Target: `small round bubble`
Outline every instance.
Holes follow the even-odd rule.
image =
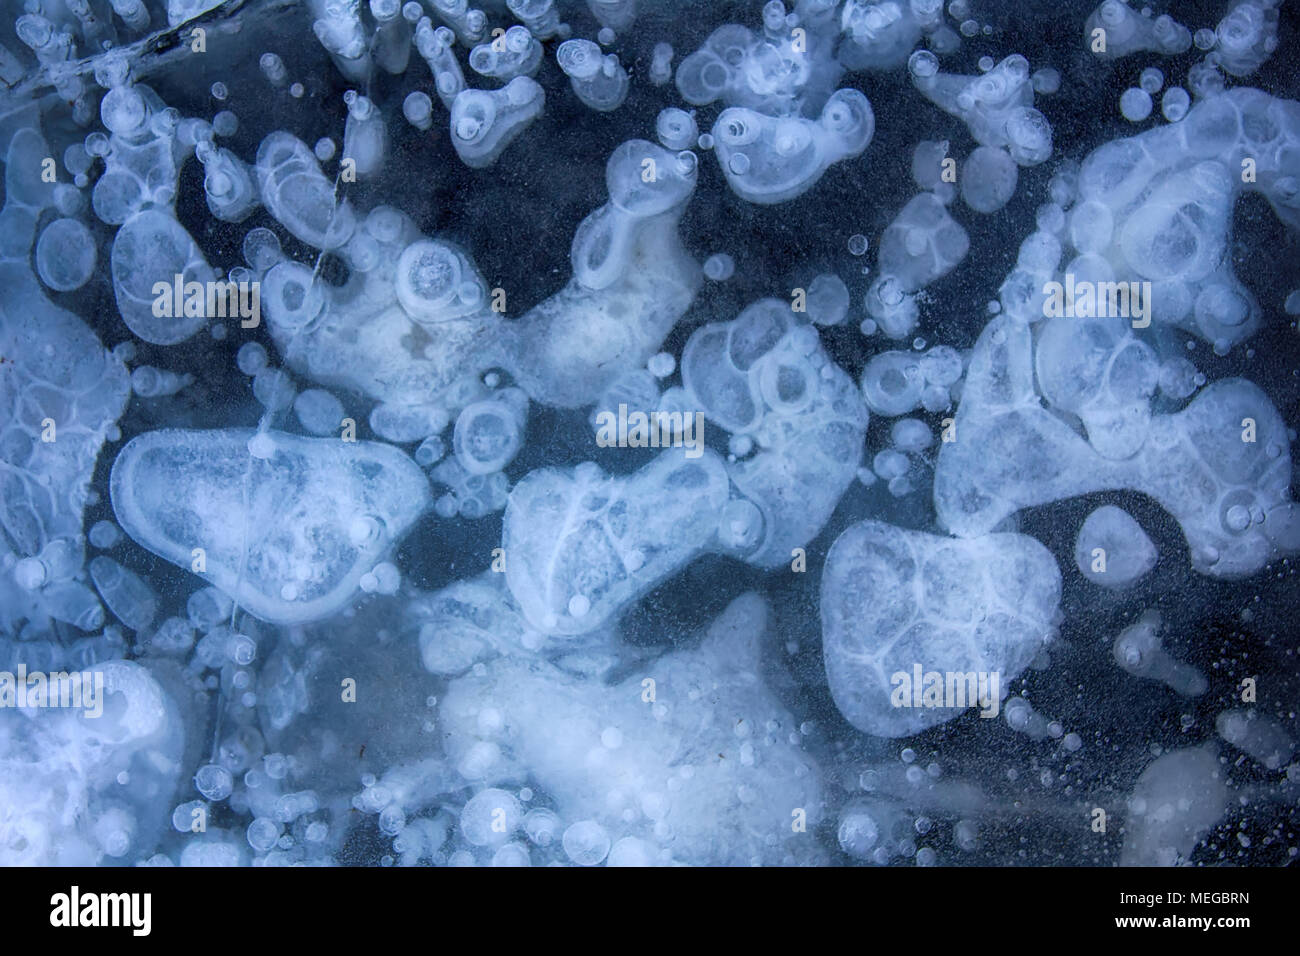
[[[573,862],[582,866],[593,866],[602,862],[609,853],[611,846],[611,839],[604,827],[594,820],[586,820],[575,823],[565,830],[562,839],[563,848],[567,857]]]
[[[672,375],[676,367],[675,357],[669,352],[660,352],[651,357],[647,363],[647,370],[658,379],[663,379]]]
[[[220,137],[227,138],[233,136],[237,132],[239,125],[238,116],[233,112],[225,109],[214,116],[212,125],[214,134]]]
[[[268,357],[265,347],[256,342],[248,342],[241,346],[236,357],[237,366],[244,375],[252,376],[268,366]]]
[[[938,73],[939,67],[938,59],[933,53],[923,50],[919,50],[911,54],[907,64],[909,71],[914,78],[921,79],[926,79],[934,76]]]
[[[266,852],[274,847],[280,836],[279,826],[272,820],[266,817],[259,817],[249,824],[246,832],[248,844],[257,852]]]
[[[735,263],[730,255],[723,253],[717,253],[708,257],[703,265],[704,276],[713,281],[724,281],[732,276],[735,270]]]
[[[1153,106],[1151,95],[1143,89],[1134,87],[1124,91],[1120,98],[1120,112],[1125,119],[1131,122],[1141,122],[1150,116]]]
[[[1186,116],[1190,106],[1190,96],[1184,88],[1175,86],[1166,90],[1161,99],[1161,113],[1168,122],[1178,122]]]
[[[232,793],[234,783],[232,774],[226,767],[216,764],[208,764],[199,768],[195,775],[194,781],[196,789],[205,799],[215,801],[223,800]]]

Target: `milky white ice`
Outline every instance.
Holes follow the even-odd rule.
[[[669,653],[610,688],[578,679],[546,664],[501,657],[482,674],[459,680],[440,706],[438,714],[453,739],[451,759],[486,745],[493,758],[475,768],[473,778],[490,784],[511,779],[525,768],[554,796],[561,821],[592,821],[612,841],[632,836],[647,843],[649,864],[679,862],[709,865],[812,862],[820,853],[809,833],[790,825],[802,809],[810,832],[820,815],[821,781],[817,765],[786,737],[795,722],[758,679],[760,647],[772,620],[762,597],[749,593],[735,600],[709,628],[698,649]],[[564,853],[579,864],[601,863],[602,853],[589,857],[576,848],[589,842],[564,836]],[[506,812],[507,829],[491,836],[501,844],[513,836],[517,818]]]
[[[357,0],[224,4],[203,0],[13,3],[0,72],[0,865],[870,865],[1162,865],[1290,862],[1299,771],[1290,632],[1300,513],[1291,491],[1298,275],[1288,256],[1300,227],[1300,102],[1281,0],[1217,0],[1216,9],[1161,12],[1122,0],[1054,10],[954,0],[758,0],[748,5],[617,0]],[[63,686],[75,675],[103,688],[85,707],[30,688]]]
[[[1126,512],[1112,505],[1106,505],[1090,513],[1080,529],[1075,548],[1075,559],[1080,571],[1092,582],[1108,588],[1124,588],[1141,578],[1154,567],[1157,559],[1156,548],[1139,524]]]
[[[997,534],[961,541],[901,529],[870,520],[850,527],[837,539],[828,556],[822,583],[822,619],[825,660],[830,689],[842,714],[861,731],[881,736],[904,737],[961,715],[966,708],[980,704],[995,714],[994,701],[977,701],[973,693],[960,704],[945,698],[940,705],[917,706],[896,694],[896,673],[953,673],[966,688],[965,674],[998,674],[1001,687],[1008,687],[1050,638],[1062,591],[1059,571],[1050,553],[1033,539],[1023,535]]]
[[[111,481],[112,503],[119,523],[132,538],[152,551],[212,582],[257,616],[276,623],[298,623],[332,615],[349,604],[363,575],[379,562],[431,501],[427,480],[412,461],[390,445],[311,439],[276,432],[159,430],[134,438],[115,459]]]
[[[119,864],[151,854],[164,824],[167,806],[180,780],[185,731],[181,712],[162,685],[147,668],[124,660],[100,664],[107,704],[98,718],[74,709],[0,710],[0,862],[7,866],[24,865],[90,866]],[[132,786],[121,786],[125,775]]]

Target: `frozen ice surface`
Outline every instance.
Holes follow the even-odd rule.
[[[427,481],[418,467],[399,451],[386,444],[303,438],[275,431],[258,436],[269,440],[270,455],[256,456],[250,446],[257,432],[240,429],[220,431],[159,430],[135,437],[116,457],[111,480],[112,504],[120,525],[136,542],[180,567],[189,568],[227,593],[253,615],[276,623],[297,623],[326,617],[347,606],[362,578],[391,549],[431,501]]]
[[[1049,637],[1062,593],[1060,574],[1052,554],[1030,536],[1004,533],[958,541],[868,520],[849,528],[837,538],[828,556],[822,583],[822,619],[826,672],[837,707],[847,720],[864,732],[887,737],[906,737],[959,716],[968,706],[995,707],[999,697],[984,701],[941,697],[914,707],[911,694],[900,695],[900,688],[913,689],[913,670],[958,675],[963,695],[970,693],[964,675],[1000,674],[1001,692],[1023,671]],[[906,686],[894,678],[900,671],[909,678]]]
[[[698,158],[688,150],[675,154],[645,140],[631,140],[616,148],[607,161],[604,179],[611,199],[584,219],[574,235],[570,255],[574,277],[559,293],[540,303],[507,328],[504,361],[531,399],[563,407],[580,407],[594,402],[619,373],[643,367],[690,305],[701,282],[701,269],[682,244],[677,226],[698,179]]]
[[[452,141],[461,159],[472,168],[478,169],[490,165],[501,153],[541,112],[544,106],[544,93],[541,87],[526,76],[517,76],[498,91],[461,90],[451,107],[451,127]]]
[[[503,538],[510,589],[531,625],[547,634],[580,634],[596,629],[712,543],[718,530],[718,512],[728,499],[728,481],[722,461],[709,450],[693,461],[683,449],[668,449],[641,470],[625,478],[612,478],[591,462],[567,472],[551,468],[532,472],[512,491],[506,512]]]
[[[1300,111],[1294,7],[1272,0],[1210,0],[1203,4],[951,0],[247,0],[39,0],[13,12],[0,67],[0,863],[170,866],[1116,865],[1293,864],[1297,826],[1296,615],[1300,517],[1292,487],[1300,354]],[[104,712],[10,705],[17,673],[102,676]]]
[[[1129,811],[1121,863],[1130,866],[1173,866],[1187,863],[1193,849],[1227,809],[1229,794],[1213,743],[1197,747],[1172,751],[1152,761],[1142,773],[1128,802]]]
[[[874,133],[874,116],[867,98],[857,90],[838,90],[828,99],[816,121],[799,117],[770,117],[746,107],[734,107],[721,113],[712,129],[716,156],[729,185],[739,196],[751,202],[763,204],[783,203],[798,197],[812,187],[830,165],[862,154]]]
[[[1127,459],[1109,460],[1060,418],[1045,409],[1034,389],[1029,328],[1001,315],[988,324],[977,342],[954,426],[956,440],[943,444],[935,472],[935,504],[940,522],[952,533],[971,538],[992,530],[1000,521],[1023,508],[1103,490],[1133,488],[1154,497],[1181,525],[1195,570],[1218,577],[1241,577],[1258,571],[1272,556],[1296,552],[1300,539],[1295,503],[1290,500],[1290,455],[1283,422],[1265,394],[1247,380],[1227,378],[1205,388],[1180,413],[1153,416]],[[1229,512],[1240,503],[1249,520],[1243,522]]]
[[[737,598],[709,628],[698,648],[669,653],[610,688],[568,675],[554,667],[502,657],[483,672],[454,681],[438,712],[453,741],[453,761],[486,743],[494,758],[475,769],[475,780],[489,785],[511,779],[524,769],[553,796],[560,820],[602,827],[609,841],[636,836],[654,848],[654,861],[712,865],[815,862],[821,853],[813,840],[790,825],[796,810],[804,810],[810,832],[820,815],[821,773],[815,762],[786,736],[795,721],[759,680],[759,648],[772,616],[762,597],[751,593]],[[582,858],[591,842],[585,834],[564,832],[564,851],[586,865],[600,860]],[[653,700],[647,700],[647,679],[654,684]]]
[[[171,799],[183,772],[184,723],[183,715],[164,686],[146,667],[131,661],[115,660],[95,665],[81,673],[82,688],[100,687],[97,705],[84,708],[5,709],[0,712],[0,861],[4,865],[51,865],[64,866],[117,865],[149,854],[162,832]],[[121,786],[122,774],[130,779],[131,787]]]

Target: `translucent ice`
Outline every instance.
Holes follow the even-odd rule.
[[[844,69],[832,55],[838,32],[833,6],[814,0],[800,3],[797,14],[799,31],[790,28],[781,15],[759,36],[740,24],[727,24],[714,30],[701,48],[686,56],[677,69],[676,85],[685,101],[700,107],[721,98],[729,106],[749,108],[774,116],[813,116],[820,112]]]
[[[474,47],[469,56],[469,66],[481,75],[505,82],[519,76],[535,77],[541,63],[543,54],[542,44],[523,26],[513,26],[489,42]]]
[[[1220,737],[1231,745],[1248,754],[1266,768],[1275,771],[1290,763],[1296,749],[1295,743],[1281,725],[1253,709],[1238,709],[1222,712],[1216,717],[1215,726]]]
[[[374,41],[374,59],[387,72],[394,75],[404,74],[408,64],[411,50],[411,25],[408,19],[402,15],[402,0],[370,0],[369,9],[376,23],[376,33]]]
[[[116,302],[123,321],[138,336],[151,344],[172,345],[185,341],[207,324],[207,302],[210,287],[217,277],[194,240],[180,223],[168,213],[147,208],[129,218],[118,232],[112,246],[111,267]],[[181,277],[180,303],[176,301],[176,275]]]
[[[204,189],[209,209],[217,218],[230,222],[242,222],[260,205],[257,187],[251,170],[231,150],[215,147],[211,140],[204,139],[196,143],[196,156],[205,166]]]
[[[356,220],[348,200],[336,201],[334,185],[321,172],[316,157],[307,145],[289,133],[277,131],[268,135],[259,146],[256,168],[262,200],[273,217],[295,236],[310,245],[323,249],[335,249],[347,241],[355,228]]]
[[[1251,293],[1235,278],[1229,254],[1231,217],[1236,198],[1245,190],[1260,191],[1284,223],[1300,224],[1300,194],[1295,173],[1284,160],[1300,141],[1300,113],[1294,104],[1244,87],[1201,100],[1178,122],[1100,146],[1085,159],[1078,178],[1078,202],[1069,214],[1069,240],[1078,254],[1064,271],[1092,281],[1150,281],[1147,322],[1179,325],[1197,334],[1223,352],[1258,329],[1261,309]]]
[[[1043,325],[1036,351],[1036,375],[1042,393],[1054,406],[1080,417],[1092,447],[1106,458],[1119,460],[1131,457],[1147,442],[1151,426],[1150,403],[1159,383],[1159,363],[1152,349],[1135,335],[1130,324],[1117,317],[1073,318],[1052,318]]]
[[[104,349],[95,334],[76,316],[48,301],[32,269],[30,257],[38,216],[52,202],[53,192],[40,178],[41,162],[48,149],[38,132],[26,128],[13,135],[6,163],[6,197],[0,233],[0,357],[0,463],[0,635],[6,635],[22,618],[43,622],[48,615],[88,631],[103,625],[103,611],[91,590],[73,580],[83,569],[82,510],[88,500],[96,459],[129,396],[129,378],[121,359]]]
[[[631,476],[612,479],[591,462],[568,471],[549,468],[533,471],[512,490],[506,511],[503,537],[509,587],[531,625],[544,633],[582,634],[600,627],[651,588],[685,564],[715,539],[718,513],[728,498],[728,479],[721,460],[709,450],[693,461],[680,449],[669,449]]]
[[[840,712],[858,729],[877,736],[905,737],[960,716],[968,706],[982,706],[981,713],[996,714],[1001,697],[1050,636],[1061,595],[1060,573],[1050,552],[1031,537],[1005,533],[959,541],[867,520],[849,528],[837,538],[828,555],[822,581],[821,606],[825,663],[831,691]],[[912,684],[914,669],[939,675],[945,683],[937,697]],[[980,674],[986,675],[986,701],[975,699]]]
[[[1126,511],[1111,505],[1105,505],[1090,513],[1081,527],[1075,546],[1075,561],[1081,572],[1092,582],[1107,588],[1124,588],[1141,578],[1154,567],[1157,557],[1156,548],[1139,524]]]
[[[455,31],[462,43],[471,46],[483,39],[486,33],[487,22],[486,15],[482,10],[470,8],[467,0],[432,0],[432,5],[440,19]]]
[[[318,40],[347,80],[356,83],[367,83],[372,71],[372,61],[369,50],[369,37],[366,26],[361,21],[359,3],[313,3],[313,12],[321,14],[320,18],[313,21],[312,28]]]
[[[1117,637],[1113,646],[1113,654],[1116,661],[1122,668],[1137,677],[1160,681],[1182,696],[1194,697],[1204,693],[1209,685],[1199,670],[1175,658],[1162,645],[1159,636],[1162,623],[1160,614],[1153,609],[1143,613],[1137,622],[1124,629]]]
[[[76,219],[61,218],[53,221],[43,230],[36,246],[36,262],[38,274],[45,285],[55,291],[66,292],[82,287],[93,273],[97,260],[97,250],[93,237],[83,223]]]
[[[181,122],[175,110],[168,110],[154,91],[143,84],[132,85],[124,83],[106,93],[100,105],[100,116],[111,136],[99,152],[104,159],[105,169],[96,182],[92,194],[93,209],[104,223],[122,224],[136,212],[152,207],[169,213],[175,200],[181,165],[194,145],[191,137],[188,147],[180,138],[182,128],[193,131],[194,121]]]
[[[604,27],[620,32],[627,30],[633,25],[637,14],[637,0],[587,0],[587,4],[592,14],[600,23]]]
[[[674,53],[673,47],[669,44],[661,42],[656,44],[652,54],[652,58],[649,73],[649,80],[656,86],[662,86],[671,81],[673,74],[672,64]]]
[[[656,135],[663,146],[668,149],[675,150],[687,149],[694,145],[698,137],[698,129],[695,118],[690,113],[675,107],[668,107],[659,113],[656,122]]]
[[[435,29],[430,19],[426,17],[420,20],[415,33],[415,46],[425,60],[434,79],[435,90],[445,107],[451,108],[457,95],[466,88],[466,83],[458,60],[452,51],[455,41],[455,35],[451,29],[445,26]]]
[[[523,825],[540,843],[589,865],[625,837],[644,840],[661,860],[706,865],[815,861],[821,853],[808,835],[821,815],[821,775],[815,763],[782,733],[795,722],[758,679],[760,643],[773,624],[765,600],[752,593],[738,597],[710,627],[698,648],[673,652],[647,664],[613,687],[571,676],[547,664],[501,657],[479,673],[455,681],[440,704],[439,714],[453,762],[486,745],[492,761],[477,767],[487,787],[528,773],[554,800],[556,820],[541,828],[526,819]],[[575,826],[603,835],[597,840],[569,829]],[[803,817],[807,832],[791,823]]]
[[[527,397],[518,389],[508,389],[488,400],[468,405],[458,417],[454,433],[454,451],[461,465],[471,474],[489,474],[499,471],[512,461],[523,443],[528,404]]]
[[[865,401],[869,408],[878,414],[890,417],[906,414],[916,409],[920,404],[926,384],[922,371],[922,365],[917,356],[901,351],[886,351],[873,356],[864,369],[861,385]]]
[[[768,569],[789,562],[794,548],[802,547],[818,533],[856,474],[869,415],[851,379],[827,356],[813,327],[799,324],[787,303],[767,298],[751,305],[731,322],[705,325],[692,334],[682,356],[682,380],[687,393],[710,421],[735,434],[751,437],[756,454],[727,463],[727,473],[747,502],[733,504],[723,526],[722,547],[749,562]]]
[[[145,631],[153,621],[157,611],[157,598],[150,586],[136,574],[108,557],[101,555],[91,560],[89,567],[91,578],[109,610],[125,625],[136,631]]]
[[[1121,866],[1169,866],[1189,864],[1194,850],[1228,808],[1229,794],[1214,745],[1172,751],[1152,761],[1142,773],[1129,800]]]
[[[717,158],[731,188],[745,200],[762,204],[774,204],[792,200],[812,187],[831,164],[862,154],[874,133],[874,116],[867,98],[857,90],[843,89],[829,97],[817,121],[796,117],[772,118],[752,109],[734,107],[721,112],[712,130]]]
[[[250,613],[277,624],[309,621],[335,614],[352,600],[362,575],[382,559],[431,502],[426,478],[415,464],[393,447],[375,443],[303,438],[282,433],[266,433],[272,452],[266,459],[250,454],[249,443],[256,433],[248,430],[208,431],[164,430],[144,433],[126,445],[115,460],[110,483],[114,511],[122,528],[138,543],[167,560],[194,571],[234,597]]]
[[[584,104],[595,110],[607,112],[617,109],[627,96],[629,85],[628,75],[615,54],[603,54],[596,43],[583,39],[571,39],[562,43],[556,52],[557,64],[569,76],[573,91]]]
[[[1239,78],[1248,76],[1260,67],[1276,49],[1278,44],[1277,36],[1280,0],[1233,0],[1228,7],[1228,11],[1215,28],[1216,42],[1214,56],[1218,66],[1231,75]]]
[[[951,216],[942,201],[933,192],[923,192],[909,201],[885,230],[881,238],[879,257],[879,272],[866,296],[867,311],[889,337],[902,338],[915,328],[917,313],[914,295],[931,282],[947,274],[965,258],[970,246],[968,234]]]
[[[1179,521],[1190,548],[1192,565],[1200,572],[1221,577],[1238,577],[1258,571],[1274,554],[1294,552],[1300,545],[1300,516],[1289,499],[1290,457],[1284,424],[1269,400],[1256,386],[1242,379],[1223,379],[1201,391],[1185,409],[1172,415],[1152,415],[1145,442],[1126,460],[1105,459],[1065,422],[1043,408],[1034,388],[1029,328],[1006,316],[998,316],[986,326],[975,348],[954,429],[954,441],[943,443],[935,473],[935,505],[941,525],[962,536],[981,535],[1021,508],[1106,489],[1133,488],[1154,497]]]
[[[824,273],[815,277],[810,283],[807,290],[807,304],[809,317],[815,324],[829,326],[839,325],[844,321],[850,304],[850,297],[848,289],[843,280],[834,274]]]
[[[502,655],[525,656],[562,647],[585,646],[563,634],[556,639],[548,637],[528,624],[505,584],[504,575],[489,570],[476,578],[455,582],[438,592],[421,597],[410,606],[409,614],[417,630],[421,659],[426,669],[435,674],[456,675],[465,673],[475,664]],[[604,641],[609,635],[599,631],[594,633],[597,641]]]
[[[1096,55],[1108,58],[1118,58],[1137,52],[1155,52],[1171,55],[1186,52],[1192,45],[1191,32],[1168,15],[1151,18],[1148,9],[1140,12],[1129,6],[1126,0],[1104,0],[1088,17],[1084,26],[1084,44]]]
[[[940,0],[848,0],[842,9],[841,24],[845,37],[837,54],[839,60],[850,69],[891,70],[903,65],[919,41],[923,29],[932,30],[942,22],[943,6]]]
[[[555,0],[507,0],[507,7],[511,13],[527,26],[531,33],[540,40],[550,39],[559,32],[560,22]]]
[[[967,159],[960,178],[960,186],[962,197],[966,204],[975,211],[986,214],[994,212],[1004,207],[1014,195],[1018,177],[1017,165],[1006,150],[984,146],[975,149]]]
[[[517,76],[503,88],[495,91],[463,90],[456,96],[451,109],[451,141],[462,161],[472,168],[479,169],[490,165],[504,150],[543,111],[544,95],[541,86],[527,76]]]
[[[928,51],[917,51],[907,62],[914,85],[935,104],[966,123],[973,137],[983,146],[1008,149],[1012,157],[1022,166],[1031,166],[1045,161],[1052,152],[1051,128],[1044,116],[1033,107],[1034,91],[1030,82],[1028,61],[1021,55],[1008,56],[986,73],[976,77],[938,73],[938,59]]]
[[[0,862],[6,866],[128,864],[151,852],[166,823],[165,816],[182,770],[182,750],[185,740],[181,711],[148,669],[134,662],[115,660],[95,665],[80,674],[84,707],[42,707],[18,710],[9,705],[0,711]],[[87,704],[86,692],[96,688],[94,704]],[[121,786],[124,776],[132,786]]]
[[[261,299],[269,330],[288,366],[320,384],[358,390],[405,417],[414,416],[424,422],[448,421],[467,402],[459,384],[477,381],[477,373],[491,363],[492,336],[487,332],[499,322],[490,308],[488,288],[468,254],[450,242],[423,237],[408,216],[383,205],[368,213],[345,250],[353,267],[349,282],[339,288],[328,284],[305,265],[286,260],[272,267],[261,284]],[[433,433],[427,430],[398,439],[412,442]]]
[[[344,95],[348,113],[345,126],[342,154],[343,164],[351,163],[351,171],[357,179],[362,180],[375,177],[382,169],[387,149],[387,137],[384,117],[373,101],[353,90],[348,90]]]
[[[299,421],[303,428],[314,435],[320,436],[333,434],[343,426],[343,407],[340,401],[329,392],[321,389],[307,389],[297,394],[294,400],[294,410]]]
[[[697,158],[689,151],[675,154],[645,140],[631,140],[614,150],[606,164],[606,183],[611,200],[585,218],[576,231],[570,250],[574,276],[562,291],[531,309],[520,321],[506,325],[505,361],[517,381],[534,400],[563,407],[579,407],[593,403],[620,374],[644,366],[691,303],[701,281],[700,268],[687,252],[678,234],[678,223],[697,182]]]

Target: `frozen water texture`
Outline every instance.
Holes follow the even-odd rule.
[[[847,720],[867,734],[902,738],[957,717],[966,709],[949,700],[919,707],[898,704],[893,674],[903,671],[910,679],[916,665],[924,672],[955,673],[965,689],[965,674],[997,674],[1003,694],[1050,636],[1061,595],[1060,574],[1053,557],[1041,544],[1027,536],[1003,533],[958,541],[868,520],[852,526],[837,538],[828,556],[822,583],[822,619],[826,672],[837,707]]]
[[[1295,814],[1294,670],[1286,643],[1300,516],[1292,500],[1294,232],[1300,225],[1300,116],[1285,11],[1278,0],[1222,0],[1213,10],[1163,12],[1117,0],[1052,11],[958,0],[759,0],[741,7],[626,0],[311,0],[307,3],[43,0],[13,14],[15,42],[0,46],[0,413],[0,862],[37,864],[622,866],[779,864],[1284,863]],[[9,707],[19,669],[104,679],[103,709]],[[1102,841],[1079,822],[1096,807],[1124,817]],[[242,288],[259,306],[252,316],[232,308]]]
[[[264,620],[285,624],[314,620],[336,613],[351,601],[363,575],[384,557],[431,501],[427,481],[415,464],[390,445],[303,438],[282,433],[264,433],[270,452],[264,458],[254,454],[249,442],[258,434],[250,430],[198,431],[161,430],[137,436],[117,455],[111,478],[112,503],[120,525],[136,542],[180,567],[188,568],[232,596],[240,606]],[[201,549],[203,569],[197,568],[195,549]]]

